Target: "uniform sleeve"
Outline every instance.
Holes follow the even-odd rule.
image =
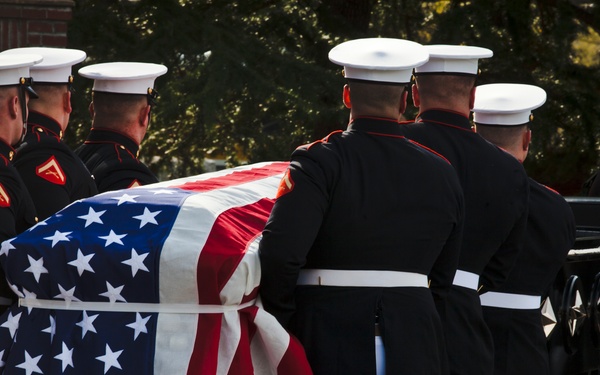
[[[295,310],[294,292],[300,268],[306,263],[306,257],[316,237],[328,207],[329,195],[333,172],[319,159],[320,153],[298,150],[292,156],[292,161],[279,190],[284,194],[278,197],[265,227],[259,249],[261,265],[261,279],[260,296],[265,310],[273,315],[286,328]]]
[[[481,294],[487,291],[495,289],[506,281],[514,264],[517,259],[519,253],[523,248],[527,226],[529,199],[529,183],[527,178],[525,177],[518,191],[520,192],[520,205],[522,206],[521,215],[516,222],[508,236],[487,264],[480,277],[480,281],[481,287],[479,293]]]
[[[35,173],[40,166],[44,167],[45,160],[28,159],[26,160],[21,160],[15,165],[33,201],[40,220],[43,220],[66,206],[70,203],[70,199],[67,187],[70,182],[69,177],[64,170],[65,168],[64,163],[59,163],[57,160],[50,170],[44,173]]]
[[[430,287],[440,317],[445,323],[445,302],[448,294],[451,288],[458,264],[462,244],[462,240],[464,225],[464,197],[457,179],[456,186],[456,224],[453,231],[448,238],[440,254],[436,260],[429,275]]]

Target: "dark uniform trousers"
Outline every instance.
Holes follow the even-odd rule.
[[[439,110],[429,110],[418,115],[417,122],[404,124],[401,131],[405,136],[438,152],[449,160],[457,172],[464,193],[465,205],[465,218],[463,239],[458,269],[480,278],[471,288],[455,285],[444,305],[438,304],[439,308],[446,312],[444,325],[452,374],[472,375],[491,374],[493,370],[493,349],[491,333],[484,322],[477,291],[482,284],[483,289],[493,288],[504,282],[521,248],[526,225],[528,202],[528,179],[521,163],[509,154],[488,142],[472,130],[469,119],[457,113]]]
[[[0,253],[0,263],[6,259],[4,253],[10,251],[14,251],[7,240],[26,230],[35,224],[37,220],[35,208],[32,200],[19,174],[12,164],[11,160],[14,156],[15,152],[13,148],[5,143],[0,141],[0,242],[2,242]],[[0,311],[5,311],[9,304],[8,300],[14,301],[16,297],[9,287],[5,277],[4,267],[0,271],[0,295],[2,302],[0,302]]]
[[[79,158],[61,139],[62,135],[60,125],[53,119],[37,112],[30,111],[25,141],[18,149],[14,164],[22,178],[34,202],[39,219],[43,220],[76,200],[92,196],[98,193],[96,185],[90,173]]]
[[[524,248],[517,260],[506,282],[493,292],[540,297],[543,298],[548,291],[574,243],[576,230],[575,221],[570,205],[556,192],[530,179],[529,211],[527,229]],[[541,312],[539,308],[529,309],[504,308],[498,305],[486,307],[483,301],[484,318],[493,335],[495,352],[495,375],[524,374],[546,375],[550,374],[546,338],[543,330]],[[482,294],[482,301],[487,297]]]
[[[99,192],[103,192],[139,186],[158,182],[157,178],[146,165],[138,160],[139,145],[130,138],[122,134],[112,130],[92,128],[85,142],[74,151],[81,158],[94,177]]]
[[[463,197],[457,177],[447,161],[431,152],[405,139],[399,133],[399,125],[396,121],[368,118],[356,118],[344,132],[336,132],[313,144],[299,147],[293,154],[290,166],[283,180],[278,197],[265,228],[259,250],[262,270],[260,293],[265,309],[271,313],[303,343],[314,374],[376,374],[374,324],[378,320],[386,354],[386,369],[388,374],[441,374],[448,373],[440,315],[435,308],[435,300],[444,300],[451,284],[458,258],[463,216]],[[326,269],[330,270],[399,271],[428,275],[431,282],[431,287],[383,287],[296,285],[301,267],[305,270]]]

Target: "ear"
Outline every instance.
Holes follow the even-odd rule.
[[[90,102],[88,109],[91,117],[93,120],[95,112],[94,109],[94,102],[92,102],[94,101]]]
[[[18,96],[13,96],[8,99],[8,105],[10,117],[15,120],[19,115],[20,111],[20,104]]]
[[[69,114],[72,112],[71,97],[71,91],[67,91],[67,92],[63,94],[63,109],[65,112],[65,113]]]
[[[348,85],[346,84],[343,89],[343,101],[344,105],[348,108],[352,108],[351,100],[350,89]]]
[[[399,113],[402,114],[406,111],[407,105],[408,90],[403,90],[399,105]]]
[[[473,109],[474,105],[475,97],[476,88],[475,86],[471,89],[469,99],[469,109]]]
[[[532,134],[531,130],[527,130],[527,131],[523,133],[522,142],[522,150],[526,152],[528,151],[531,140]]]
[[[149,123],[149,116],[151,108],[151,106],[149,105],[145,105],[140,108],[138,115],[138,120],[139,124],[143,127],[147,127]]]
[[[420,98],[417,85],[416,84],[412,84],[411,88],[412,94],[412,98],[414,106],[418,108],[419,106],[420,108]]]

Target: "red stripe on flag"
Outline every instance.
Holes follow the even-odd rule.
[[[274,199],[264,198],[253,203],[243,206],[232,208],[221,213],[215,221],[198,260],[197,277],[200,304],[221,304],[219,294],[239,264],[245,253],[247,246],[262,232],[274,203]]]
[[[194,348],[188,368],[187,375],[210,374],[216,374],[219,344],[222,320],[222,314],[198,314],[198,323],[196,335],[196,340]]]
[[[288,347],[277,368],[277,375],[312,375],[313,373],[305,354],[304,350],[301,344],[294,336],[290,334],[290,341]]]
[[[202,180],[187,182],[182,185],[169,186],[171,187],[198,192],[205,192],[231,186],[235,186],[269,177],[275,175],[282,173],[286,170],[289,164],[288,162],[275,162],[271,164],[256,168],[252,168],[247,170],[235,171],[229,174],[212,178],[206,180]]]
[[[243,206],[232,208],[219,215],[212,228],[198,261],[197,278],[200,304],[222,304],[219,296],[221,291],[238,266],[244,255],[248,245],[261,233],[268,218],[274,203],[273,199],[264,198],[256,202]],[[222,314],[199,314],[198,329],[189,367],[188,374],[214,374],[218,355],[218,346]],[[247,300],[255,298],[257,294],[256,289],[251,296],[246,296]],[[239,354],[244,357],[250,353]],[[250,340],[247,336],[244,340]]]
[[[245,319],[248,315],[240,314],[240,318],[241,336],[232,362],[228,372],[229,375],[254,375],[254,371],[252,363],[251,350],[250,342],[251,338],[249,334],[249,328],[251,320]]]

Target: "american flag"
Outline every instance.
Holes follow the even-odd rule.
[[[270,161],[131,189],[109,192],[76,202],[27,231],[1,244],[0,261],[12,288],[21,300],[0,317],[0,371],[8,374],[311,374],[302,346],[255,302],[260,280],[260,270],[257,249],[261,232],[271,210],[279,183],[289,163]]]

